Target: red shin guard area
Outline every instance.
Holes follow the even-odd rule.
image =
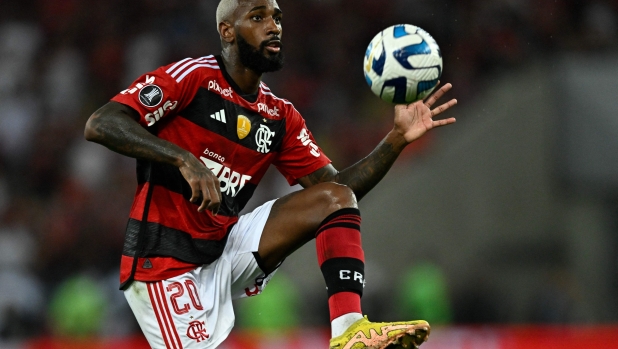
[[[329,302],[330,322],[331,322],[338,317],[346,314],[354,312],[358,313],[362,313],[361,308],[361,298],[359,294],[352,292],[339,292],[329,297],[328,304]]]
[[[319,266],[321,267],[326,260],[334,258],[343,258],[345,257],[354,258],[364,262],[364,254],[362,247],[360,231],[348,228],[334,228],[323,232],[316,238],[316,246]]]
[[[321,225],[316,234],[316,245],[318,261],[324,275],[329,292],[330,321],[342,315],[353,312],[361,313],[360,301],[364,279],[363,271],[364,255],[362,248],[360,229],[361,218],[358,209],[346,208],[331,214]],[[355,265],[361,265],[357,268],[349,268]]]

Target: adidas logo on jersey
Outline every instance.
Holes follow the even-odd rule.
[[[226,123],[226,118],[225,111],[224,109],[220,110],[220,111],[210,115],[211,118],[222,122],[225,123]]]
[[[150,259],[147,258],[143,264],[142,267],[144,269],[152,269],[153,267],[152,263],[151,263]]]

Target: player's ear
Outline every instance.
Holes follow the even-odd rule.
[[[234,32],[234,27],[227,21],[222,21],[219,25],[219,32],[222,39],[224,41],[228,43],[232,43],[233,42],[235,37]]]

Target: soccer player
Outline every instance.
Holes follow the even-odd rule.
[[[221,55],[182,59],[144,75],[93,114],[86,124],[85,139],[101,144],[114,151],[137,159],[138,184],[127,227],[120,272],[121,286],[143,332],[153,348],[215,348],[228,336],[235,322],[231,299],[260,294],[284,258],[315,237],[319,265],[326,281],[332,329],[330,348],[384,348],[390,345],[416,347],[427,339],[431,327],[425,321],[371,323],[362,314],[360,300],[364,285],[364,255],[361,245],[361,217],[356,203],[382,179],[405,146],[433,128],[453,123],[456,119],[431,120],[457,103],[455,99],[432,110],[432,106],[452,85],[444,85],[425,101],[395,106],[394,127],[368,156],[342,171],[336,170],[318,146],[300,114],[289,101],[277,97],[261,80],[263,73],[281,70],[283,62],[282,12],[275,0],[222,0],[217,9],[217,23],[222,45]],[[300,183],[304,189],[264,204],[242,217],[238,216],[271,163],[283,174],[290,184]]]

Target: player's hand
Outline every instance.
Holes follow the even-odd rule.
[[[222,199],[221,200],[220,184],[219,180],[205,165],[192,155],[190,153],[179,168],[181,173],[190,186],[192,191],[192,195],[190,199],[191,203],[197,203],[201,200],[198,210],[200,213],[206,209],[210,211],[215,215],[218,213]]]
[[[451,124],[455,122],[455,118],[450,118],[437,120],[433,120],[433,118],[457,104],[457,100],[453,99],[431,110],[436,101],[452,88],[451,84],[447,83],[423,101],[418,101],[408,105],[397,105],[395,108],[395,115],[394,130],[400,134],[404,138],[407,144],[419,138],[428,131],[434,128]]]

